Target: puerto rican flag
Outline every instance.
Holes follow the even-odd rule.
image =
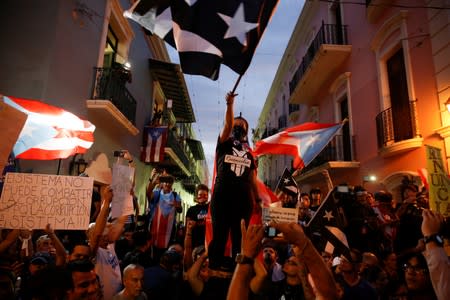
[[[287,129],[264,139],[256,143],[253,153],[256,156],[267,154],[282,154],[289,155],[294,157],[294,168],[300,169],[308,165],[323,149],[343,126],[344,122],[335,124],[325,124],[309,122],[296,126]]]
[[[145,126],[144,129],[144,144],[143,148],[141,152],[141,161],[147,163],[156,162],[160,162],[164,160],[164,152],[167,141],[168,133],[168,126],[155,126],[157,127]]]
[[[278,4],[278,0],[172,0],[168,1],[138,0],[129,9],[124,12],[125,17],[135,21],[153,34],[158,36],[176,49],[179,55],[181,67],[184,74],[202,75],[214,80],[218,79],[221,64],[225,64],[236,73],[243,75],[248,68],[260,40]]]
[[[39,160],[44,160],[63,159],[68,157],[77,153],[85,153],[92,145],[94,141],[94,134],[95,126],[88,121],[79,118],[73,114],[57,107],[49,105],[40,101],[19,98],[8,96],[3,97],[5,103],[27,114],[27,120],[13,148],[13,152],[16,158],[22,159]]]

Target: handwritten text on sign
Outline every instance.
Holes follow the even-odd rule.
[[[262,215],[262,219],[264,223],[269,223],[267,222],[274,221],[280,223],[289,223],[293,222],[297,223],[298,219],[298,210],[294,208],[272,207],[266,207],[268,208],[263,208]]]
[[[427,169],[429,176],[428,180],[430,185],[429,194],[429,200],[430,208],[434,211],[436,211],[447,217],[450,215],[450,201],[449,197],[450,191],[450,180],[446,172],[442,158],[441,151],[439,148],[433,147],[429,145],[426,145],[427,161]]]
[[[7,173],[0,201],[0,227],[7,228],[32,229],[43,229],[48,223],[55,229],[88,229],[90,210],[93,185],[93,178],[69,176],[48,175],[42,174]]]
[[[130,192],[133,186],[133,182],[134,168],[118,164],[114,164],[113,167],[112,177],[112,181],[111,186],[113,190],[113,197],[111,205],[111,216],[114,218],[119,217],[125,215],[130,215],[134,214],[133,201]]]

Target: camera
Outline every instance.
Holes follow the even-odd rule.
[[[278,233],[276,229],[276,228],[268,226],[269,225],[265,225],[264,228],[264,236],[268,238],[272,238],[276,237]]]
[[[125,153],[125,151],[123,150],[117,150],[113,152],[114,157],[124,157]]]

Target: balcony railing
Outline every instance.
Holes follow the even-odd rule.
[[[278,119],[278,128],[279,130],[283,129],[287,127],[287,116],[285,115],[281,115]]]
[[[290,114],[299,110],[300,109],[300,105],[298,104],[289,104],[289,114]]]
[[[263,133],[261,137],[261,139],[267,138],[268,137],[277,133],[279,131],[275,128],[266,128],[266,129]]]
[[[346,45],[348,44],[347,35],[347,25],[340,26],[333,24],[324,24],[322,21],[322,25],[316,36],[309,47],[298,68],[289,84],[290,90],[291,95],[300,80],[303,76],[310,65],[319,49],[322,44]]]
[[[356,156],[354,146],[354,136],[336,135],[330,142],[316,157],[309,165],[302,169],[302,174],[308,171],[325,163],[332,161],[354,161]]]
[[[168,139],[166,148],[167,147],[171,148],[187,169],[190,169],[190,164],[188,156],[186,155],[186,151],[180,141],[177,135],[171,130],[169,130],[169,132]]]
[[[131,123],[135,125],[136,111],[136,101],[129,91],[126,89],[125,84],[128,79],[126,71],[120,68],[100,68],[94,67],[94,79],[91,99],[95,99],[110,100],[114,105]]]
[[[409,107],[405,107],[401,112],[393,113],[393,108],[389,108],[383,111],[376,116],[377,135],[378,147],[381,148],[391,144],[420,136],[420,133],[418,132],[417,119],[416,101],[409,101]]]

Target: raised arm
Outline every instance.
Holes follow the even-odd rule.
[[[147,188],[146,194],[149,202],[149,206],[153,198],[153,191],[155,187],[159,182],[159,178],[160,174],[157,171],[155,167],[151,172],[150,178],[149,181]]]
[[[66,252],[64,247],[62,243],[55,233],[53,229],[50,224],[47,224],[45,230],[48,236],[51,240],[56,251],[56,260],[55,262],[56,266],[62,266],[65,264],[66,258]]]
[[[107,222],[107,218],[109,213],[109,207],[112,200],[113,195],[112,190],[110,186],[102,186],[100,191],[102,204],[99,215],[98,215],[93,229],[89,236],[89,243],[91,250],[92,255],[95,256],[99,245],[99,240],[102,235]]]
[[[301,226],[295,223],[276,223],[272,222],[270,226],[274,227],[283,233],[284,238],[290,243],[294,245],[294,252],[299,259],[305,263],[311,276],[314,281],[317,291],[323,299],[338,299],[335,281],[331,272],[320,255],[317,251],[312,243],[305,234]]]
[[[253,263],[259,252],[261,247],[261,243],[264,233],[262,225],[251,225],[246,229],[244,220],[241,220],[242,245],[241,254],[248,262],[238,263],[233,274],[232,280],[228,289],[227,300],[243,300],[248,299],[250,288],[250,283],[254,275]]]
[[[219,139],[220,143],[222,143],[227,139],[228,139],[232,131],[233,126],[234,122],[234,110],[233,108],[235,96],[238,94],[234,94],[230,92],[228,92],[226,98],[226,106],[225,119],[224,126],[220,134]]]
[[[4,252],[6,250],[18,239],[20,232],[20,230],[18,229],[12,229],[7,235],[5,239],[0,242],[0,253]]]
[[[189,269],[187,272],[187,279],[190,285],[192,290],[196,296],[199,296],[203,290],[204,286],[204,283],[199,276],[199,274],[203,264],[207,258],[207,254],[203,253],[193,264]]]

